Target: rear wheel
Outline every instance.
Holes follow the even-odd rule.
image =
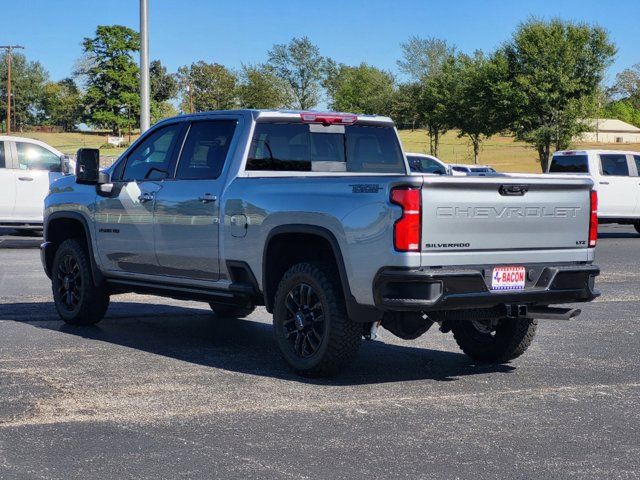
[[[52,270],[52,287],[55,306],[59,315],[66,323],[76,325],[87,325],[94,324],[100,321],[106,313],[109,303],[109,295],[94,284],[89,255],[83,242],[77,239],[70,239],[64,241],[58,248],[54,258]]]
[[[245,305],[232,305],[218,304],[210,301],[209,305],[216,315],[221,317],[242,318],[249,316],[255,310],[254,306],[249,304]]]
[[[362,326],[351,321],[348,317],[338,275],[330,265],[325,264],[299,263],[290,268],[283,276],[276,293],[273,318],[275,339],[287,363],[298,373],[311,376],[328,376],[336,374],[353,360],[359,348],[362,337]]]
[[[456,342],[465,354],[477,361],[491,363],[505,363],[522,355],[530,345],[533,340],[537,325],[537,320],[504,318],[500,319],[461,321],[452,322],[452,329]]]

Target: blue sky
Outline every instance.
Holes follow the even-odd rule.
[[[279,0],[149,0],[150,20],[150,58],[160,60],[171,70],[200,59],[236,68],[243,63],[257,63],[265,60],[267,52],[274,43],[285,43],[292,37],[306,35],[319,46],[322,54],[348,64],[367,63],[396,72],[396,61],[400,54],[400,43],[410,35],[433,36],[445,39],[467,53],[479,48],[490,52],[507,39],[520,22],[532,15],[548,18],[555,17],[598,24],[607,29],[619,48],[616,60],[606,76],[610,83],[617,72],[640,61],[640,0],[619,0],[615,2],[585,0],[557,1],[493,0],[478,1],[360,0],[291,1]],[[92,36],[98,24],[122,24],[138,29],[138,0],[16,0],[2,5],[3,26],[0,32],[0,44],[17,43],[25,45],[28,58],[41,61],[55,81],[71,74],[75,62],[81,55],[82,37]]]

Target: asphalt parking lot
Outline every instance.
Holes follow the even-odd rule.
[[[174,478],[475,478],[639,479],[640,473],[640,238],[631,227],[603,226],[596,259],[603,271],[598,284],[604,296],[583,307],[583,315],[573,322],[546,321],[539,324],[537,337],[528,353],[508,366],[477,366],[458,351],[452,337],[432,330],[415,342],[403,341],[383,331],[382,340],[364,344],[357,362],[344,374],[333,380],[312,381],[294,376],[284,366],[272,341],[269,316],[261,309],[246,320],[216,318],[205,305],[136,295],[115,296],[105,320],[94,327],[68,327],[58,320],[51,302],[49,283],[40,268],[36,238],[0,236],[0,479]]]

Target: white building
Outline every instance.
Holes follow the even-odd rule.
[[[573,141],[591,142],[594,143],[640,143],[640,128],[634,126],[618,119],[589,119],[584,121],[590,126],[591,130],[582,134]]]

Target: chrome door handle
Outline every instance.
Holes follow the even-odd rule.
[[[199,200],[200,201],[204,203],[215,202],[217,199],[218,198],[214,195],[207,193],[206,193],[198,198]]]
[[[142,194],[138,196],[138,201],[139,199],[140,203],[145,203],[153,200],[154,198],[154,194],[151,192],[145,192],[141,193]]]
[[[33,177],[18,177],[18,180],[23,181],[33,181]]]
[[[602,185],[609,185],[610,183],[611,182],[607,182],[601,181],[602,182],[598,182]]]

